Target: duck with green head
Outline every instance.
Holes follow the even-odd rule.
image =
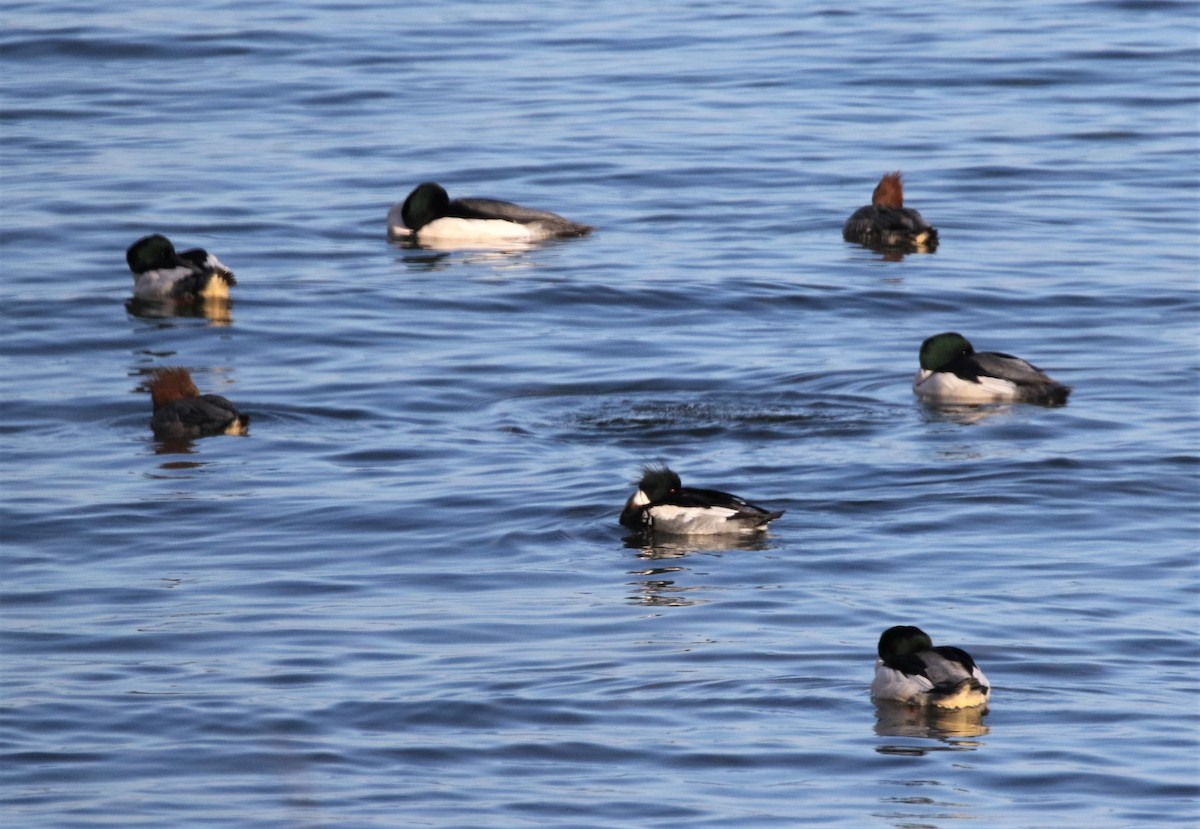
[[[507,201],[487,198],[450,198],[445,188],[435,182],[426,182],[417,186],[404,201],[393,206],[388,213],[388,231],[391,236],[424,244],[494,244],[530,242],[554,238],[583,236],[591,232],[592,228],[547,211],[524,207]]]
[[[221,300],[228,299],[230,287],[237,284],[233,272],[205,250],[198,248],[177,252],[171,241],[161,234],[153,234],[139,239],[127,249],[126,258],[134,280],[136,298],[149,301],[186,303],[206,299]]]
[[[1008,354],[996,352],[976,352],[971,343],[958,332],[945,332],[929,337],[922,343],[919,354],[920,368],[913,380],[913,390],[919,397],[929,400],[965,403],[1012,401],[1057,405],[1064,405],[1072,388],[1054,380],[1039,369],[1022,359]]]
[[[965,650],[951,646],[934,647],[931,638],[917,626],[902,625],[889,628],[881,636],[877,647],[878,655],[871,693],[874,698],[949,709],[968,708],[984,705],[990,700],[991,686],[985,675]]]
[[[665,465],[645,467],[637,490],[628,500],[620,516],[620,523],[633,531],[671,535],[708,535],[758,533],[765,531],[769,522],[781,516],[784,511],[770,511],[750,503],[737,496],[717,490],[684,487],[678,474]]]

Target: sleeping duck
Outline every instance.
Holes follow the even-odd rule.
[[[230,435],[246,434],[250,417],[242,413],[226,398],[214,394],[201,395],[187,369],[178,367],[158,370],[149,387],[154,408],[151,425],[156,437],[163,439],[185,439],[225,434]]]
[[[930,252],[936,249],[938,242],[938,231],[926,221],[916,209],[903,207],[903,189],[900,171],[885,174],[873,192],[872,203],[856,210],[843,226],[843,238],[847,241],[873,248],[902,248],[920,252]]]
[[[739,533],[755,533],[765,531],[769,522],[781,516],[783,511],[769,511],[747,502],[741,498],[721,491],[683,487],[679,476],[666,465],[645,467],[637,490],[628,500],[620,516],[620,523],[631,530],[676,535],[709,535]]]
[[[160,302],[171,301],[183,303],[210,299],[221,300],[228,299],[230,287],[236,284],[233,272],[205,250],[196,248],[177,253],[171,241],[160,233],[140,238],[127,249],[126,258],[135,282],[134,294],[137,299]]]
[[[962,649],[951,646],[934,647],[929,636],[917,626],[893,626],[882,634],[879,641],[875,675],[870,691],[874,698],[951,709],[969,708],[984,705],[989,701],[991,690],[990,683],[971,657]]]
[[[411,238],[417,242],[445,243],[456,242],[466,244],[528,242],[560,237],[577,237],[590,233],[592,228],[550,212],[525,207],[505,201],[483,198],[462,198],[450,199],[445,189],[436,183],[426,182],[417,186],[404,201],[393,206],[388,212],[388,231],[392,236]]]
[[[914,393],[925,399],[965,403],[981,403],[1001,401],[1014,401],[1058,405],[1065,403],[1072,388],[1054,380],[1030,363],[1008,354],[992,352],[977,352],[966,338],[955,332],[945,332],[927,338],[922,344],[919,354],[920,368],[913,381]]]

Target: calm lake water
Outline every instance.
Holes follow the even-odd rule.
[[[0,617],[0,824],[15,827],[1125,827],[1191,825],[1200,818],[1197,565],[1200,367],[1200,20],[1187,2],[966,3],[901,9],[887,4],[751,3],[569,4],[198,2],[190,4],[7,3],[0,37],[4,282]],[[520,251],[433,251],[399,247],[383,231],[388,207],[425,179],[459,194],[508,198],[596,225],[594,236]],[[921,339],[945,329],[1029,359],[1075,389],[1068,405],[938,409],[919,405],[909,388]],[[627,539],[616,519],[642,464],[663,460],[692,484],[731,490],[786,513],[763,539],[646,545]],[[972,651],[995,685],[990,713],[935,717],[875,705],[867,694],[879,632],[904,622]],[[239,277],[228,319],[133,313],[124,248],[151,231],[215,252]],[[252,415],[250,434],[164,447],[150,435],[146,375],[179,364]],[[840,225],[891,169],[905,171],[908,200],[942,231],[937,253],[891,258],[842,242]]]

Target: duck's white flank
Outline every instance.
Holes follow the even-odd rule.
[[[950,372],[937,372],[924,369],[919,369],[913,380],[913,390],[918,396],[929,399],[951,400],[972,403],[1002,401],[1016,401],[1020,396],[1018,386],[1014,383],[1005,379],[981,375],[978,382],[965,380]]]
[[[501,219],[469,219],[449,217],[444,217],[435,220],[421,227],[417,232],[418,239],[427,240],[454,240],[464,242],[510,242],[531,241],[539,237],[534,232],[535,228],[529,225]]]
[[[747,526],[741,522],[733,522],[728,519],[738,514],[736,510],[719,506],[701,507],[694,507],[667,505],[660,505],[650,508],[654,526],[658,530],[674,534],[687,535],[706,535],[728,533],[752,533],[762,531],[766,526]]]

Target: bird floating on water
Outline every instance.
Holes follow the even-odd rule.
[[[683,487],[679,476],[665,465],[645,467],[637,490],[628,500],[620,516],[620,523],[631,530],[676,535],[707,535],[764,532],[769,522],[781,516],[784,511],[769,511],[734,495],[716,490]]]

